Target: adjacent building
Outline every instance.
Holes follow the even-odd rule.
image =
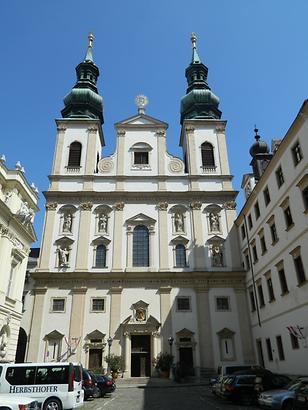
[[[141,95],[136,98],[138,112],[116,124],[117,146],[115,153],[107,157],[102,155],[105,140],[102,126],[104,121],[102,99],[97,90],[98,68],[92,59],[93,37],[91,34],[85,59],[76,67],[77,83],[65,98],[61,119],[56,120],[57,132],[53,165],[50,177],[50,186],[46,194],[46,211],[41,251],[37,268],[33,276],[35,283],[31,304],[26,357],[25,361],[80,360],[87,367],[106,367],[105,359],[109,351],[123,356],[125,361],[125,376],[148,376],[152,374],[154,361],[159,353],[172,350],[176,360],[192,374],[215,368],[220,361],[250,363],[255,361],[252,343],[245,283],[246,273],[242,266],[234,220],[236,216],[235,197],[229,165],[225,133],[226,121],[221,119],[218,97],[214,95],[207,83],[208,68],[200,61],[196,46],[196,37],[192,34],[192,59],[185,73],[188,84],[187,91],[181,102],[181,134],[179,138],[183,153],[183,159],[171,155],[166,148],[168,124],[145,113],[147,98]]]
[[[23,289],[28,257],[30,246],[37,239],[33,227],[33,222],[35,214],[38,210],[37,204],[38,200],[37,190],[34,185],[30,186],[25,178],[23,169],[18,161],[16,165],[16,170],[8,169],[5,164],[5,156],[0,157],[0,361],[11,361],[15,360],[15,356],[22,312],[22,303]]]
[[[253,173],[244,175],[243,185],[246,195],[246,202],[236,221],[239,231],[239,238],[243,264],[247,272],[246,283],[250,305],[250,316],[254,347],[259,363],[272,371],[293,374],[306,374],[308,366],[308,267],[308,168],[307,164],[308,152],[308,101],[306,100],[282,141],[273,141],[271,154],[266,143],[261,140],[256,130],[256,141],[250,149]]]

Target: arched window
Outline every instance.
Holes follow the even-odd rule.
[[[201,146],[202,166],[204,168],[214,168],[215,166],[214,153],[212,144],[208,143],[209,142],[204,142]]]
[[[96,251],[95,263],[95,267],[100,267],[102,268],[106,267],[106,246],[103,244],[97,246]]]
[[[149,232],[147,227],[143,225],[137,225],[134,230],[133,235],[133,266],[138,267],[149,267]]]
[[[176,267],[185,267],[186,265],[186,249],[184,245],[182,244],[177,244],[176,247],[175,251],[176,253]]]
[[[81,157],[81,153],[82,147],[81,143],[74,141],[76,142],[71,143],[69,151],[68,167],[79,167],[80,165]]]

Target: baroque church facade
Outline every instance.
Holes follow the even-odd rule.
[[[145,113],[147,99],[143,95],[136,98],[138,113],[115,124],[117,139],[116,152],[106,158],[101,154],[104,146],[102,99],[96,87],[99,71],[93,60],[93,36],[90,35],[86,58],[76,67],[77,83],[65,98],[61,119],[56,120],[57,129],[54,159],[46,199],[46,212],[41,251],[37,269],[32,276],[35,281],[25,361],[79,360],[88,368],[107,367],[105,360],[110,352],[124,357],[125,377],[153,375],[155,359],[159,353],[172,351],[176,361],[196,375],[213,368],[221,361],[251,363],[255,361],[252,344],[245,285],[245,280],[234,222],[236,218],[235,198],[229,166],[225,134],[226,121],[221,119],[218,100],[207,84],[208,69],[200,60],[196,46],[196,37],[192,34],[192,59],[185,73],[188,84],[187,92],[181,102],[181,129],[180,142],[183,152],[183,160],[168,153],[166,148],[167,124]]]

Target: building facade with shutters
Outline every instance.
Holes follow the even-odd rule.
[[[250,306],[250,311],[254,348],[259,363],[274,372],[294,374],[306,374],[308,364],[307,345],[308,329],[308,217],[308,175],[307,171],[308,145],[308,104],[306,100],[282,141],[273,141],[271,154],[266,143],[256,134],[256,141],[250,149],[253,173],[244,175],[242,186],[246,194],[246,202],[236,221],[238,227],[242,259],[247,272],[247,289]]]
[[[20,324],[22,316],[22,305],[23,287],[26,271],[28,256],[32,242],[36,241],[36,236],[33,227],[34,215],[38,210],[37,203],[38,199],[37,190],[34,185],[30,186],[27,181],[24,175],[24,171],[18,161],[15,169],[10,169],[6,166],[4,154],[0,159],[0,362],[14,361],[16,352]]]
[[[107,367],[105,359],[109,352],[107,340],[112,339],[110,352],[124,356],[126,377],[153,375],[155,359],[159,353],[172,351],[175,358],[188,372],[197,374],[207,369],[214,369],[220,361],[254,363],[245,286],[245,272],[242,267],[234,221],[236,217],[235,198],[229,166],[225,134],[226,123],[218,108],[219,101],[207,84],[207,68],[201,61],[196,50],[196,38],[192,35],[192,60],[185,73],[189,85],[181,103],[181,126],[180,144],[183,150],[183,160],[168,153],[166,149],[167,124],[145,113],[147,98],[141,95],[136,98],[138,110],[134,115],[116,124],[117,144],[115,154],[105,157],[101,154],[104,146],[102,97],[98,94],[96,83],[99,73],[92,56],[92,36],[90,36],[86,57],[77,67],[77,83],[64,100],[63,118],[56,120],[57,130],[54,159],[46,201],[46,213],[41,251],[37,269],[33,275],[35,281],[26,354],[25,361],[80,360],[87,368]]]

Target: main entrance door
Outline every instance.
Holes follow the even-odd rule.
[[[150,377],[151,363],[150,359],[151,357],[151,340],[150,335],[131,335],[131,377]]]

